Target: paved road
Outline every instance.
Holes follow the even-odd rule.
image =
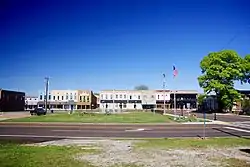
[[[96,138],[157,138],[180,137],[202,137],[204,133],[203,125],[189,125],[185,124],[171,125],[80,125],[56,125],[36,124],[38,125],[32,124],[33,125],[25,124],[0,124],[0,139],[17,139],[30,141],[42,141],[69,138],[73,139]],[[242,128],[240,129],[223,125],[215,125],[211,124],[206,126],[206,136],[209,137],[234,136],[246,136],[250,137],[250,129]]]

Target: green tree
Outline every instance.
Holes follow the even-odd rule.
[[[206,94],[199,94],[197,100],[199,105],[201,105],[206,97]]]
[[[235,51],[229,50],[224,50],[222,51],[209,53],[207,56],[206,55],[200,63],[200,66],[202,73],[198,78],[199,85],[204,89],[205,95],[213,92],[217,95],[218,105],[218,109],[220,113],[225,109],[231,109],[235,100],[240,98],[240,95],[237,90],[234,89],[234,81],[241,80],[244,75],[244,65],[243,60]]]
[[[149,89],[148,86],[144,85],[138,85],[140,86],[136,86],[135,89],[136,90],[148,90]]]
[[[250,85],[250,54],[246,56],[245,57],[243,61],[244,68],[243,66],[244,70],[244,75],[241,79],[241,83],[249,83]]]

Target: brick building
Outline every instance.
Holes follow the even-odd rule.
[[[23,92],[13,91],[0,89],[0,111],[24,111],[25,107],[25,93]]]

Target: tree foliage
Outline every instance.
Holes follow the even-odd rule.
[[[197,100],[199,105],[201,105],[204,101],[206,97],[206,94],[199,94]]]
[[[249,83],[250,85],[250,53],[248,56],[247,54],[243,60],[244,69],[242,70],[244,70],[244,74],[242,78],[241,79],[241,83]]]
[[[199,84],[204,90],[205,94],[209,94],[209,93],[213,92],[217,95],[219,111],[220,110],[232,108],[233,102],[241,97],[237,90],[234,89],[234,81],[241,80],[246,76],[246,60],[243,60],[235,51],[229,50],[225,50],[223,51],[210,53],[206,56],[203,59],[200,63],[200,67],[202,72],[202,75],[198,77]]]
[[[148,86],[144,85],[138,85],[140,86],[136,86],[135,89],[136,90],[149,90]]]

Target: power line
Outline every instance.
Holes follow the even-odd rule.
[[[233,37],[229,39],[229,40],[224,47],[222,47],[220,51],[224,50],[224,49],[232,43],[236,38],[237,37],[240,35],[241,31],[240,29]],[[245,26],[249,29],[250,27],[250,25]]]

